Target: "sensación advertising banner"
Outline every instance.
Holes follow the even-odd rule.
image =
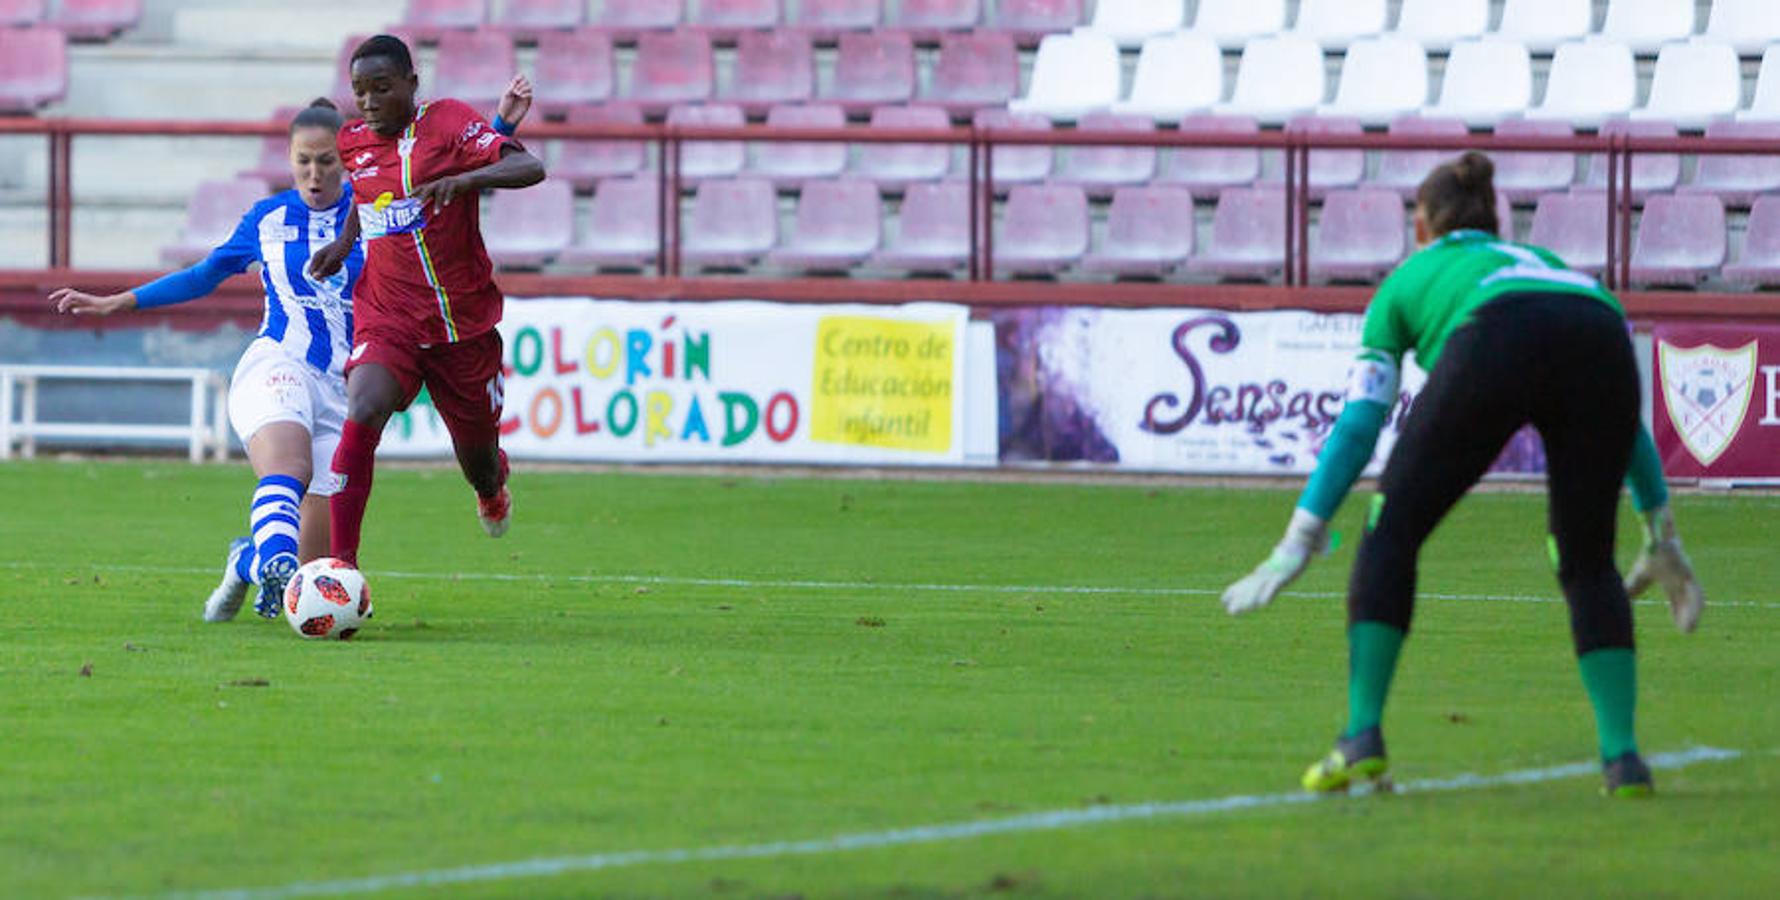
[[[1780,478],[1780,327],[1665,324],[1654,329],[1653,388],[1653,432],[1667,473],[1672,476],[1735,480]]]
[[[1348,372],[1358,346],[1362,317],[1354,314],[1319,314],[1301,311],[1234,313],[1195,309],[1074,309],[1014,309],[996,314],[1003,460],[1101,463],[1146,470],[1252,475],[1308,473],[1344,402]],[[1388,454],[1426,374],[1409,364],[1405,369],[1399,401],[1389,420],[1370,471],[1376,472]],[[1525,431],[1510,442],[1494,471],[1538,474],[1544,470],[1544,452],[1534,432]]]
[[[966,308],[947,304],[802,306],[758,302],[638,303],[575,298],[510,301],[501,327],[506,357],[502,443],[515,458],[570,460],[906,464],[954,464],[964,461],[963,401]],[[380,452],[401,457],[449,454],[449,435],[424,395],[408,412],[391,419]]]

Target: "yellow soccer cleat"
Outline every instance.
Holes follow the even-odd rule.
[[[1326,757],[1310,766],[1300,781],[1306,790],[1317,793],[1346,792],[1357,782],[1368,783],[1380,790],[1389,790],[1388,765],[1381,730],[1376,726],[1351,737],[1338,738],[1335,746]]]

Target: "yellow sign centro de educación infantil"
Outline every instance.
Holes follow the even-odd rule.
[[[825,316],[818,323],[812,390],[811,439],[819,442],[942,453],[951,450],[953,422],[954,325],[857,316]]]

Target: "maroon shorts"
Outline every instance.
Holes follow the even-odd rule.
[[[356,366],[379,364],[397,378],[402,392],[397,410],[406,410],[424,386],[457,447],[473,447],[497,444],[504,401],[503,340],[496,329],[457,343],[416,345],[412,339],[373,329],[358,328],[353,349],[344,371],[349,375]]]

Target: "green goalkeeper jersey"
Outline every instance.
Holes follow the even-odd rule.
[[[1361,339],[1362,347],[1399,359],[1412,349],[1421,368],[1432,370],[1449,335],[1469,320],[1473,312],[1493,299],[1510,293],[1527,292],[1574,294],[1597,300],[1624,314],[1620,304],[1593,277],[1568,269],[1556,255],[1542,248],[1512,243],[1476,229],[1451,232],[1405,260],[1380,286],[1367,311]]]

